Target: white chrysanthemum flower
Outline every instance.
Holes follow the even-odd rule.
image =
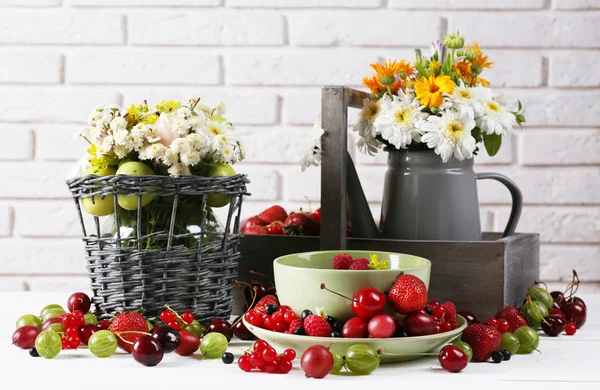
[[[321,146],[321,138],[325,131],[322,127],[321,118],[321,111],[319,110],[316,115],[315,123],[312,129],[311,135],[307,142],[305,152],[300,161],[302,171],[305,171],[310,165],[318,166],[321,160],[322,151]]]
[[[409,95],[403,95],[399,96],[395,96],[390,100],[381,100],[381,111],[374,122],[377,131],[383,139],[393,145],[398,149],[406,148],[413,141],[420,142],[420,137],[419,128],[424,119],[427,118],[427,114],[420,111],[422,107],[417,99]]]
[[[374,125],[374,121],[381,111],[381,104],[377,101],[372,101],[366,97],[363,101],[363,108],[360,114],[359,119],[353,128],[353,130],[358,132],[360,138],[357,144],[358,149],[362,152],[373,156],[377,150],[381,147],[381,143],[376,139],[377,133]],[[385,94],[384,99],[388,96]]]
[[[471,132],[476,125],[473,109],[465,106],[461,106],[456,110],[448,110],[442,111],[441,117],[437,116],[429,116],[426,123],[422,124],[421,128],[425,133],[421,139],[429,148],[433,148],[436,154],[441,156],[443,162],[447,162],[452,156],[459,160],[469,159],[473,157],[473,153],[476,147],[476,142]]]
[[[153,144],[148,146],[144,149],[146,158],[149,159],[160,159],[163,155],[167,149],[164,145],[159,143],[158,143]]]
[[[483,103],[483,115],[476,118],[477,125],[484,133],[501,135],[511,131],[516,123],[514,115],[506,109],[495,100],[485,100]]]
[[[200,154],[197,150],[193,149],[190,149],[180,153],[180,161],[184,164],[188,166],[193,166],[199,163],[201,158]]]
[[[168,170],[168,173],[172,176],[177,177],[181,175],[189,175],[190,173],[189,167],[183,164],[178,163],[174,163]]]

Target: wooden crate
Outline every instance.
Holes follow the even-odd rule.
[[[347,107],[363,108],[363,99],[370,96],[364,92],[341,86],[323,87],[322,96],[322,120],[325,133],[322,139],[321,188],[321,237],[263,236],[244,236],[241,243],[241,258],[239,268],[239,279],[246,281],[257,278],[247,272],[252,269],[273,278],[272,262],[276,258],[285,254],[330,249],[341,250],[345,249],[376,250],[404,253],[425,257],[432,262],[430,285],[430,297],[439,301],[450,300],[455,302],[459,310],[470,310],[483,319],[495,314],[496,310],[507,305],[520,305],[528,288],[535,280],[539,280],[539,233],[518,233],[505,237],[500,233],[483,233],[482,241],[466,242],[442,241],[416,241],[381,239],[375,222],[371,214],[354,165],[347,151]],[[350,213],[354,237],[346,238],[347,209]],[[234,303],[234,314],[242,311],[243,301],[238,290]]]

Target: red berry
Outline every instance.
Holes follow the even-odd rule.
[[[500,332],[501,333],[505,333],[509,331],[510,326],[509,322],[505,319],[498,319],[497,322],[497,327]]]
[[[354,317],[345,322],[342,328],[341,333],[344,338],[366,338],[368,335],[368,326],[367,322],[363,319],[359,317]]]
[[[165,310],[161,312],[159,316],[162,321],[167,324],[170,323],[176,319],[175,315],[169,310]]]
[[[290,362],[294,360],[296,357],[296,352],[292,349],[286,349],[283,354],[283,360],[290,361]]]
[[[180,330],[181,327],[179,321],[175,320],[170,322],[166,325],[176,330]]]
[[[292,364],[291,362],[286,360],[282,360],[279,364],[279,371],[284,374],[286,374],[290,372],[292,368]]]
[[[189,325],[190,324],[194,321],[194,317],[193,313],[188,311],[181,314],[181,318],[185,323]]]
[[[573,335],[576,333],[577,329],[576,324],[573,322],[571,322],[567,324],[565,328],[565,333],[568,335]]]
[[[497,319],[493,318],[488,318],[486,321],[487,324],[492,326],[498,328],[498,323]]]
[[[459,372],[463,370],[468,364],[468,357],[462,350],[457,347],[453,345],[447,345],[443,347],[439,354],[439,361],[443,369],[450,372]]]
[[[247,355],[242,355],[238,360],[238,365],[240,368],[241,369],[246,372],[250,372],[252,370],[253,366],[251,362],[250,361],[250,357]]]

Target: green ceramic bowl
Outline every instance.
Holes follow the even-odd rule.
[[[350,346],[359,343],[368,344],[376,350],[380,349],[384,353],[380,355],[381,363],[391,363],[412,360],[422,357],[414,354],[419,354],[437,351],[442,347],[461,335],[467,324],[466,320],[458,315],[458,327],[452,331],[424,336],[397,338],[384,338],[380,339],[370,338],[340,338],[320,337],[300,336],[275,332],[253,326],[243,319],[245,325],[255,336],[268,342],[279,352],[283,352],[286,348],[293,348],[296,352],[298,357],[301,357],[305,350],[314,345],[332,346],[330,350],[334,350],[344,355]],[[414,356],[393,356],[395,355],[412,355]]]
[[[299,315],[305,309],[315,310],[316,307],[323,307],[328,315],[341,320],[346,320],[354,316],[350,301],[319,288],[323,282],[329,289],[351,298],[360,289],[366,287],[373,287],[387,294],[387,292],[402,273],[412,274],[423,280],[428,289],[431,267],[430,261],[424,258],[406,254],[374,251],[318,251],[292,254],[280,257],[274,260],[274,276],[277,294],[281,304],[290,306]],[[333,255],[346,252],[356,258],[369,258],[370,254],[376,254],[381,259],[388,260],[390,269],[384,270],[334,270],[332,264]]]

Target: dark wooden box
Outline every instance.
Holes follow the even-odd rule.
[[[262,273],[273,279],[272,263],[275,258],[287,254],[310,251],[335,249],[376,250],[413,254],[429,259],[432,263],[429,291],[430,299],[454,301],[459,310],[471,310],[482,320],[494,315],[496,310],[507,305],[521,305],[528,288],[535,280],[539,280],[539,233],[483,233],[481,241],[465,242],[443,241],[417,241],[378,239],[378,230],[370,211],[351,157],[347,152],[347,107],[362,108],[366,93],[349,88],[335,86],[322,88],[322,123],[325,133],[322,139],[321,188],[321,237],[250,235],[242,237],[238,279],[248,281],[258,278],[247,271],[252,270]],[[237,288],[233,310],[238,314],[242,312],[243,300]],[[346,222],[347,210],[350,216],[354,237],[346,238]]]

